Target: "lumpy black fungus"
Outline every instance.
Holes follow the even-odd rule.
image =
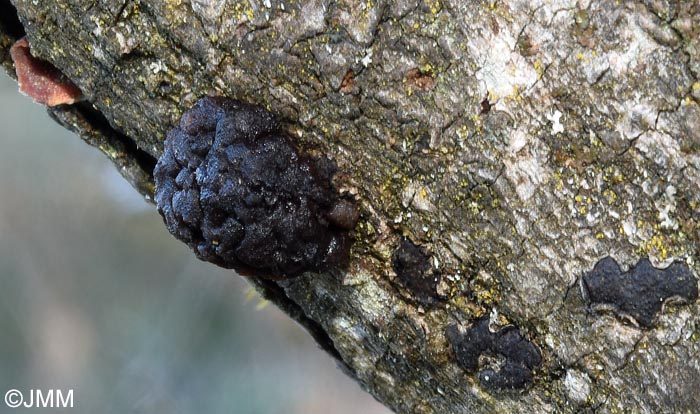
[[[394,252],[392,256],[392,264],[395,272],[401,285],[407,288],[414,297],[421,303],[425,305],[433,304],[438,299],[437,286],[440,280],[440,276],[431,270],[430,257],[423,247],[416,245],[406,238],[402,238],[398,247]]]
[[[169,231],[192,248],[199,258],[227,268],[232,268],[243,274],[274,278],[293,277],[305,271],[317,271],[341,265],[347,260],[351,239],[347,230],[353,227],[358,218],[350,202],[339,198],[331,183],[335,168],[330,161],[311,157],[298,151],[272,114],[262,108],[226,98],[204,97],[182,115],[179,126],[169,132],[163,153],[154,170],[156,187],[155,201]]]
[[[652,327],[655,315],[661,310],[664,302],[670,298],[677,298],[690,302],[697,300],[698,296],[698,290],[697,281],[686,264],[681,262],[675,262],[665,269],[656,269],[647,258],[641,260],[627,272],[622,272],[617,262],[612,257],[606,257],[598,262],[592,271],[583,276],[581,285],[584,298],[588,300],[591,305],[610,305],[619,316],[625,316],[633,318],[640,326],[647,328]]]
[[[487,388],[500,390],[522,388],[533,380],[533,371],[538,368],[541,363],[541,356],[537,348],[526,338],[521,334],[520,330],[513,326],[508,326],[496,332],[491,332],[489,328],[489,318],[485,317],[477,320],[463,334],[455,323],[447,327],[446,335],[456,356],[458,364],[469,373],[476,373],[480,366],[480,358],[484,355],[503,360],[497,365],[483,367],[478,376],[481,384]]]

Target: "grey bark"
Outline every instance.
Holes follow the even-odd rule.
[[[464,1],[451,0],[339,1],[63,0],[48,2],[13,0],[23,30],[12,23],[12,5],[2,2],[0,60],[10,70],[6,49],[24,30],[36,56],[53,63],[85,92],[87,103],[49,109],[54,118],[106,153],[136,188],[148,198],[152,193],[151,171],[166,134],[186,108],[203,95],[224,95],[262,105],[279,115],[302,149],[332,158],[339,168],[335,186],[356,196],[362,211],[348,270],[323,274],[308,274],[286,282],[253,281],[266,296],[308,328],[313,335],[367,391],[399,413],[695,413],[700,405],[700,308],[698,303],[666,306],[649,328],[609,311],[592,312],[580,292],[578,281],[608,254],[626,268],[647,257],[660,268],[674,260],[685,262],[696,275],[700,272],[700,2],[663,0]],[[459,366],[444,332],[454,322],[465,328],[482,315],[490,315],[492,325],[515,325],[541,352],[543,360],[530,385],[518,390],[492,390]],[[439,282],[433,305],[416,299],[425,292],[413,292],[395,276],[390,259],[402,235],[426,247]]]

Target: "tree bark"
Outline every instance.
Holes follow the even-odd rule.
[[[153,196],[152,170],[168,131],[197,99],[206,95],[228,96],[264,106],[278,116],[303,150],[330,158],[338,165],[335,186],[356,196],[361,212],[348,269],[275,282],[251,279],[264,294],[303,325],[352,377],[383,403],[400,413],[697,413],[700,398],[700,308],[692,293],[700,265],[700,2],[696,0],[579,1],[349,0],[278,1],[176,0],[59,0],[55,1],[3,0],[0,7],[0,64],[11,70],[6,50],[26,32],[34,56],[52,63],[82,89],[87,102],[48,109],[56,120],[105,153],[143,196]],[[694,275],[683,304],[664,306],[647,326],[621,303],[598,303],[583,280],[605,256],[612,256],[626,272],[647,256],[657,269],[677,261]],[[463,366],[456,343],[481,317],[488,317],[492,333],[509,324],[542,355],[531,380],[515,387],[490,387],[482,374],[517,359],[497,345],[476,354],[478,369]],[[413,283],[397,276],[394,265],[402,237],[421,247],[431,268],[420,274],[430,283]],[[632,302],[639,303],[673,279],[665,272]],[[456,338],[448,338],[449,325],[457,326]]]

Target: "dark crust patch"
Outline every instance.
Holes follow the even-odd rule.
[[[449,325],[445,333],[451,345],[459,365],[469,373],[474,375],[480,367],[480,358],[484,355],[503,358],[504,360],[499,368],[485,367],[479,372],[479,380],[484,387],[497,390],[522,388],[533,380],[533,371],[539,367],[542,359],[539,351],[530,341],[521,334],[520,330],[513,326],[506,327],[496,332],[491,332],[489,328],[489,317],[484,317],[473,323],[463,334],[456,324]]]
[[[698,297],[698,290],[697,281],[686,264],[678,261],[674,262],[666,269],[656,269],[647,258],[641,260],[627,272],[623,273],[618,264],[612,257],[606,257],[598,262],[592,271],[583,276],[581,284],[583,297],[594,307],[598,305],[604,305],[612,309],[618,316],[633,318],[641,327],[652,328],[655,315],[660,312],[665,301],[671,298],[675,298],[688,302],[694,302]]]
[[[154,170],[156,204],[170,232],[193,249],[198,258],[226,268],[232,268],[243,274],[272,278],[293,277],[305,271],[318,271],[342,265],[347,261],[351,239],[346,229],[354,225],[346,200],[340,200],[330,181],[335,169],[331,161],[314,159],[298,151],[272,114],[260,107],[225,98],[205,97],[182,115],[179,126],[169,132],[164,150]]]
[[[437,286],[440,280],[440,275],[432,271],[430,263],[430,256],[423,247],[416,245],[407,238],[402,238],[398,247],[394,252],[392,256],[392,262],[393,268],[398,278],[399,283],[407,289],[421,304],[428,305],[433,304],[438,299]]]

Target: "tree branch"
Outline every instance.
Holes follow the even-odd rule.
[[[265,295],[302,324],[364,388],[395,411],[408,413],[693,412],[700,402],[700,308],[696,301],[700,246],[700,5],[699,1],[564,1],[560,2],[482,1],[219,1],[58,0],[54,2],[0,1],[0,63],[10,70],[6,49],[26,32],[33,55],[54,65],[83,90],[87,103],[50,109],[53,118],[105,152],[137,190],[149,198],[153,192],[151,173],[166,134],[197,99],[206,95],[227,96],[260,105],[275,113],[303,150],[332,158],[338,167],[334,186],[355,196],[362,210],[348,269],[274,282],[252,279]],[[605,288],[593,298],[582,295],[578,285],[606,255],[615,258],[623,278],[595,277],[627,295],[653,295],[659,285],[683,279],[683,304],[665,306],[640,325],[619,302],[606,302]],[[622,289],[624,274],[647,256],[657,269],[676,261],[692,279],[640,275],[651,289]],[[395,254],[405,238],[418,248]],[[411,263],[420,271],[401,272]],[[21,23],[9,17],[15,7]],[[488,332],[476,323],[488,319]]]

